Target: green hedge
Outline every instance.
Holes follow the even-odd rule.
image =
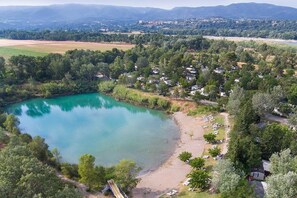
[[[130,89],[122,85],[118,85],[114,86],[112,91],[109,91],[109,88],[111,88],[113,84],[105,82],[102,83],[104,84],[100,83],[98,86],[100,91],[105,93],[109,93],[116,99],[137,105],[148,107],[153,109],[164,110],[170,110],[171,104],[171,102],[167,99],[156,96],[151,96],[147,94],[143,94],[140,92],[136,90]],[[108,91],[104,91],[104,90],[108,90]]]

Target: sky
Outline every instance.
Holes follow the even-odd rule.
[[[161,8],[170,9],[174,7],[179,7],[183,6],[188,7],[211,6],[218,5],[228,5],[234,3],[250,2],[263,3],[269,3],[277,5],[288,6],[297,8],[297,0],[8,0],[0,0],[0,6],[15,5],[40,5],[63,4],[72,3],[91,4],[114,5],[124,6],[147,7],[156,7]]]

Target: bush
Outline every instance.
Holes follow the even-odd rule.
[[[191,160],[190,161],[189,163],[191,167],[195,168],[196,169],[201,169],[205,164],[205,160],[204,159],[199,157],[200,158],[195,158]]]
[[[216,135],[212,133],[208,133],[210,134],[206,134],[203,136],[205,140],[209,143],[214,143],[216,138]]]
[[[66,84],[60,83],[51,82],[49,83],[44,83],[41,87],[41,91],[44,97],[51,97],[55,95],[57,95],[64,94],[69,92],[69,88],[71,87],[64,85]]]
[[[61,170],[62,174],[68,178],[73,179],[78,179],[79,177],[78,170],[78,166],[77,164],[63,163],[61,165]]]
[[[220,154],[221,150],[220,148],[216,147],[217,148],[209,149],[208,151],[211,156],[214,157],[218,156]]]
[[[7,144],[9,141],[9,137],[5,134],[4,129],[3,130],[0,126],[0,145],[3,144]]]
[[[103,81],[105,82],[100,82],[98,86],[98,88],[99,92],[106,93],[111,93],[113,90],[115,86],[115,83],[112,81]]]
[[[185,152],[187,151],[183,152],[178,156],[181,161],[185,162],[189,160],[192,156],[193,155],[189,152]]]
[[[197,188],[203,190],[207,189],[209,185],[209,181],[210,177],[207,171],[203,170],[196,170],[189,174],[190,180],[190,184],[189,184],[191,188],[195,189]]]
[[[172,112],[176,112],[180,111],[180,106],[176,105],[172,105],[170,111]]]
[[[130,89],[122,85],[118,85],[114,87],[112,95],[119,100],[123,100],[133,104],[139,105],[155,109],[166,110],[169,108],[170,108],[170,101],[166,99],[160,97],[148,95],[149,94],[144,94],[136,90]]]

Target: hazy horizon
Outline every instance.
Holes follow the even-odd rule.
[[[107,5],[122,6],[145,7],[153,7],[157,8],[170,9],[176,7],[191,7],[210,6],[225,5],[229,5],[235,3],[248,3],[252,2],[257,3],[266,3],[284,6],[294,7],[297,8],[297,1],[293,0],[286,0],[282,1],[278,0],[253,0],[255,1],[247,0],[224,0],[220,1],[216,0],[209,0],[206,2],[203,0],[178,0],[174,1],[170,0],[144,0],[140,1],[134,0],[128,0],[124,2],[121,0],[108,0],[110,1],[102,0],[45,0],[13,0],[8,2],[6,1],[0,0],[0,6],[40,6],[44,5],[65,4],[90,4]]]

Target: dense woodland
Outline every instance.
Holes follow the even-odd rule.
[[[70,40],[73,41],[96,42],[122,42],[136,44],[148,44],[152,42],[162,43],[162,42],[171,40],[172,37],[161,34],[141,34],[137,35],[123,34],[120,33],[116,34],[107,34],[100,32],[78,31],[73,30],[65,31],[57,30],[49,31],[51,30],[43,31],[28,31],[6,30],[2,30],[0,33],[0,38],[5,38],[19,40],[45,40],[62,41],[66,41]],[[185,38],[184,36],[180,36],[178,37]]]
[[[112,95],[116,98],[157,109],[168,110],[171,104],[167,100],[157,97],[147,98],[141,95],[139,91],[153,93],[168,97],[192,99],[198,103],[202,99],[217,102],[219,111],[225,111],[234,116],[234,126],[230,135],[229,149],[225,158],[215,166],[214,171],[222,173],[212,178],[212,187],[224,197],[254,197],[253,191],[245,179],[251,169],[260,165],[262,159],[271,160],[275,170],[268,180],[268,197],[296,197],[297,193],[297,137],[296,133],[297,119],[295,108],[297,104],[297,79],[295,75],[296,57],[296,50],[289,48],[279,48],[253,42],[241,43],[236,43],[223,40],[219,41],[209,40],[199,37],[180,38],[176,37],[167,37],[162,43],[160,38],[150,41],[150,45],[145,46],[146,40],[126,52],[115,49],[107,52],[78,50],[68,51],[65,55],[53,54],[42,57],[14,56],[7,60],[0,58],[0,104],[2,108],[11,103],[34,97],[51,97],[59,95],[93,92],[100,91]],[[48,187],[53,185],[54,192],[69,193],[77,193],[72,189],[56,183],[57,178],[50,167],[54,167],[70,178],[77,179],[86,184],[92,189],[100,189],[108,179],[113,178],[128,192],[138,183],[135,178],[138,169],[134,162],[124,161],[111,168],[106,168],[94,165],[95,157],[88,155],[82,156],[78,165],[60,163],[60,158],[57,151],[48,151],[47,146],[43,139],[39,137],[32,138],[28,135],[19,133],[17,120],[14,116],[3,113],[0,117],[0,148],[3,147],[0,153],[0,193],[4,193],[9,197],[16,197],[18,192],[28,193],[28,197],[39,194],[50,197],[64,197],[48,191]],[[209,178],[207,171],[199,169],[193,173],[192,185],[203,190],[209,189],[206,184],[201,185],[200,177]],[[267,121],[266,116],[272,114],[289,118],[289,126]],[[45,173],[41,175],[36,173],[26,174],[30,166],[39,166],[35,168]],[[42,184],[39,188],[31,188],[30,192],[23,186],[28,186],[37,181]],[[280,171],[277,166],[286,167]],[[39,182],[45,178],[48,183]],[[15,168],[22,169],[15,173]],[[96,175],[97,180],[90,176]],[[53,178],[52,182],[47,177]],[[10,157],[14,156],[15,160]]]

